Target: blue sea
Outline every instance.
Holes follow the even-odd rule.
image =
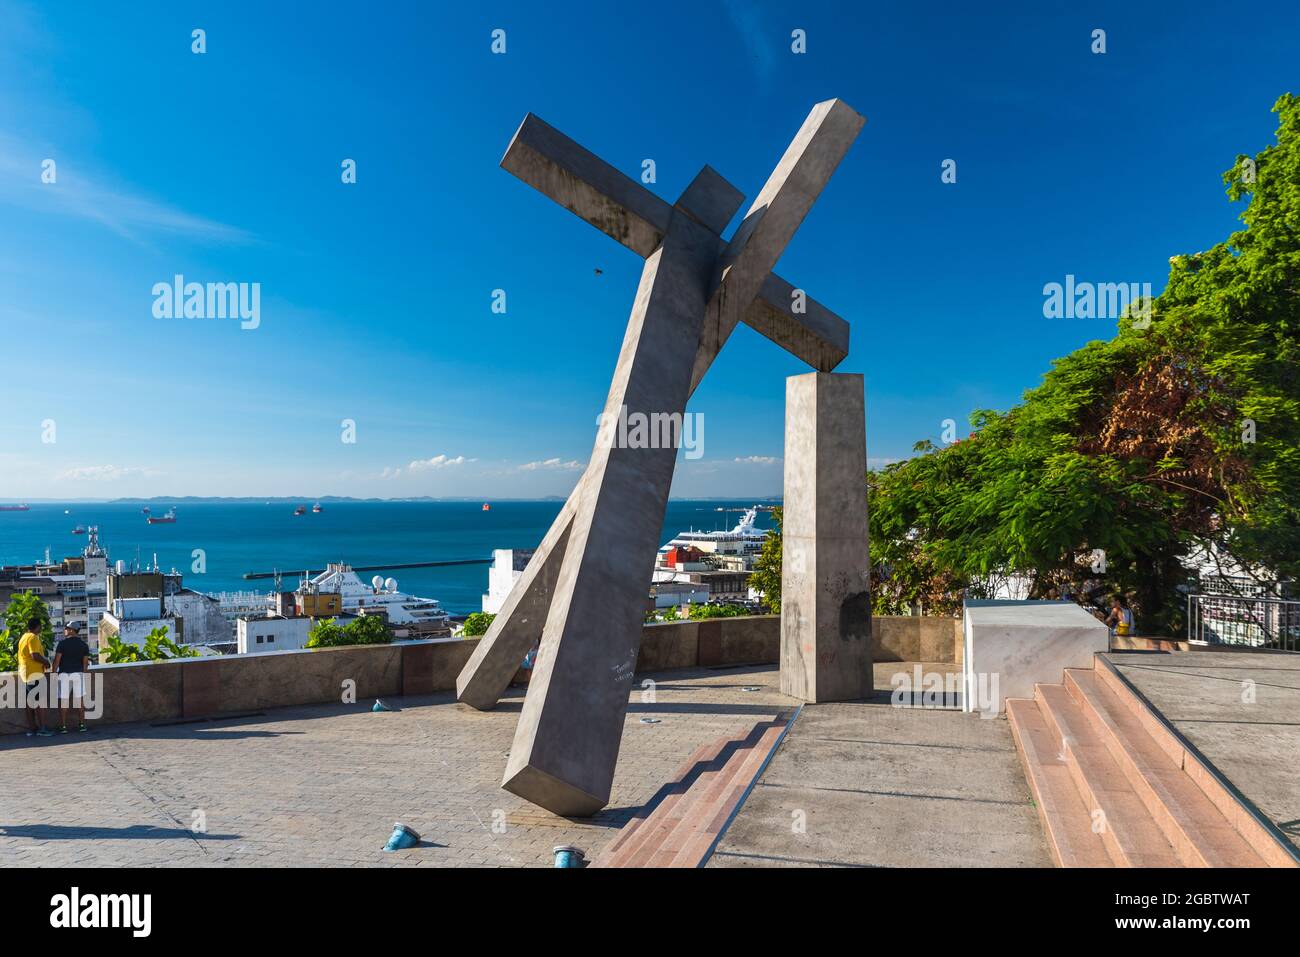
[[[356,566],[465,559],[489,559],[494,548],[529,548],[537,546],[562,506],[562,501],[500,501],[484,512],[479,502],[324,502],[322,513],[293,516],[293,504],[277,501],[270,504],[182,503],[176,506],[177,524],[148,525],[139,504],[31,503],[29,512],[0,512],[0,565],[42,561],[47,547],[53,560],[82,553],[87,537],[72,534],[73,527],[97,525],[110,560],[139,561],[182,572],[186,585],[200,591],[271,590],[272,579],[244,581],[245,572],[283,571],[285,588],[295,588],[301,569],[321,569],[329,561],[344,561]],[[452,615],[479,611],[488,580],[487,564],[388,571],[406,593],[438,599]],[[709,531],[734,526],[751,502],[673,500],[669,503],[661,543],[690,528]],[[203,549],[207,569],[202,574],[193,573],[194,549]],[[162,515],[171,504],[163,499],[149,504],[153,515]],[[757,525],[770,528],[771,514],[760,510]]]

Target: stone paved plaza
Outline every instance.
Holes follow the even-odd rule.
[[[391,700],[400,712],[370,713],[371,699],[352,705],[292,707],[241,719],[165,725],[127,725],[45,739],[8,735],[0,739],[0,865],[66,866],[232,865],[275,866],[549,866],[556,844],[575,843],[593,857],[637,808],[650,799],[697,747],[773,718],[796,703],[777,692],[778,672],[770,668],[678,671],[657,677],[656,704],[643,703],[639,674],[627,718],[611,805],[588,822],[569,821],[534,807],[499,788],[523,695],[518,689],[493,712],[479,712],[454,702],[451,694]],[[381,849],[397,819],[419,831],[425,841],[410,850],[385,854]],[[204,835],[190,830],[199,813],[207,826]]]

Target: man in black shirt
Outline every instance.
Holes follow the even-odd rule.
[[[83,732],[87,730],[84,719],[84,683],[89,669],[90,653],[88,645],[80,636],[76,624],[70,624],[64,627],[64,636],[56,645],[52,668],[57,676],[61,733],[68,733],[67,714],[69,710],[75,710],[78,718],[78,730]],[[75,705],[70,709],[71,698],[75,698]]]

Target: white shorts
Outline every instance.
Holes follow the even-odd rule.
[[[58,693],[60,702],[66,702],[71,695],[80,701],[84,692],[83,678],[85,673],[79,672],[75,673],[58,673]]]

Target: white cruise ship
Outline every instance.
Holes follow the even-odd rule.
[[[651,596],[656,609],[688,604],[754,602],[759,596],[749,585],[749,578],[769,530],[756,528],[757,507],[745,511],[739,523],[729,530],[702,531],[692,530],[679,533],[659,550],[651,581]]]
[[[659,550],[661,556],[677,546],[688,546],[707,553],[742,556],[747,567],[757,557],[767,536],[768,530],[755,527],[758,508],[749,508],[744,513],[738,524],[730,530],[704,531],[682,531]]]
[[[340,594],[344,613],[357,614],[360,609],[383,609],[391,626],[421,626],[425,628],[447,626],[449,617],[438,601],[405,594],[397,590],[396,580],[376,575],[370,584],[364,583],[349,564],[343,563],[330,563],[323,572],[311,579],[307,587],[319,592]]]

